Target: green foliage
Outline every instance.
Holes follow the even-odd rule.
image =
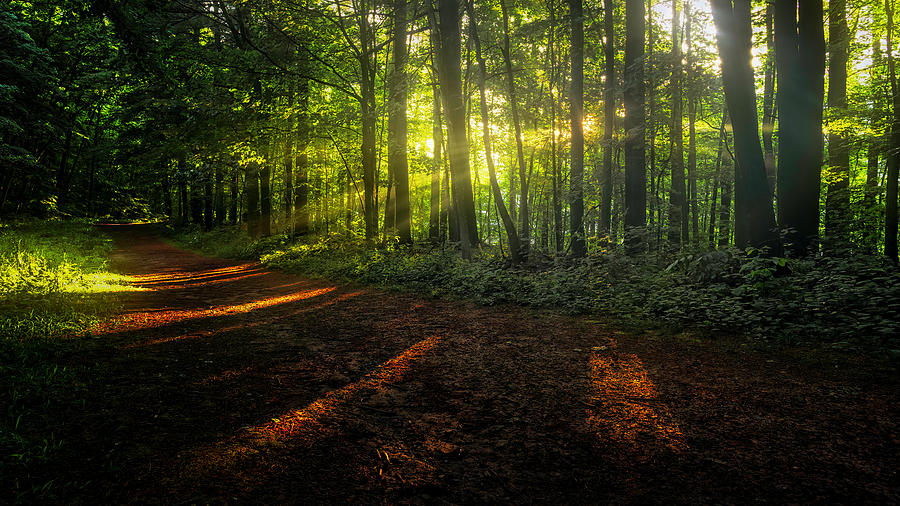
[[[0,487],[16,494],[20,500],[43,502],[54,497],[58,483],[33,483],[29,478],[33,470],[51,462],[56,452],[66,444],[53,433],[52,412],[76,397],[71,390],[77,389],[74,372],[57,365],[62,339],[82,331],[116,308],[113,292],[128,289],[123,277],[107,272],[106,257],[111,247],[110,241],[87,222],[28,222],[0,225],[0,396],[4,409],[0,418]]]
[[[240,252],[243,259],[258,252],[262,263],[294,273],[474,301],[486,305],[506,303],[607,316],[629,325],[663,327],[676,332],[687,328],[715,333],[738,333],[754,340],[785,344],[833,345],[854,350],[892,350],[900,347],[900,273],[876,258],[865,255],[794,259],[766,257],[754,251],[729,250],[684,254],[667,265],[659,265],[655,257],[631,258],[613,253],[596,254],[581,261],[558,259],[552,263],[511,267],[489,250],[484,250],[473,262],[463,261],[453,249],[429,245],[402,247],[392,244],[380,249],[367,249],[364,240],[357,235],[335,234],[288,244],[285,236],[251,243],[232,233],[228,249]],[[192,233],[193,245],[216,244],[228,231],[205,234]]]

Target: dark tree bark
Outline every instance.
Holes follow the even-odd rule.
[[[766,31],[765,33],[767,50],[764,71],[763,114],[762,134],[764,158],[770,191],[775,192],[776,174],[776,163],[773,140],[775,117],[775,65],[776,59],[773,26],[774,12],[773,2],[767,2],[765,14]]]
[[[867,144],[867,167],[863,206],[863,216],[862,246],[871,253],[875,253],[880,233],[880,208],[877,201],[877,196],[879,192],[879,162],[881,154],[883,137],[882,131],[882,113],[883,103],[880,83],[879,70],[882,64],[880,37],[873,37],[873,63],[870,78],[874,84],[873,106],[870,116],[870,128],[873,133]]]
[[[718,42],[726,100],[731,115],[734,138],[735,170],[734,182],[735,200],[735,244],[739,247],[769,248],[770,253],[779,254],[780,250],[775,223],[771,194],[768,187],[762,150],[760,145],[753,71],[751,64],[751,0],[712,0],[711,4],[718,33]]]
[[[248,230],[248,234],[253,238],[259,237],[260,232],[259,187],[259,176],[257,162],[253,161],[248,165],[245,183],[246,205],[246,217]]]
[[[645,97],[644,74],[644,23],[645,13],[643,0],[626,0],[626,29],[624,85],[625,129],[625,233],[626,246],[629,251],[636,252],[640,250],[642,241],[640,231],[646,224],[646,175],[644,143],[645,137]]]
[[[697,145],[696,132],[697,110],[697,83],[688,83],[688,101],[689,137],[687,171],[688,181],[688,204],[690,209],[692,242],[695,247],[699,246],[700,236],[697,184]],[[691,41],[691,33],[692,19],[690,2],[685,2],[685,45],[687,49],[687,59],[689,77],[694,75],[693,59]],[[687,228],[683,220],[684,231],[683,240],[686,244],[688,240]]]
[[[825,179],[827,183],[827,190],[825,208],[825,234],[831,239],[842,241],[849,241],[850,209],[850,171],[849,146],[844,129],[829,128],[828,141],[828,152],[829,158]],[[849,51],[849,31],[846,19],[846,0],[830,0],[828,12],[829,22],[829,67],[828,106],[831,120],[843,120],[847,113],[847,67]]]
[[[502,192],[497,179],[494,165],[490,133],[490,123],[488,107],[486,99],[486,82],[487,76],[486,65],[481,53],[481,45],[477,30],[473,1],[469,0],[466,5],[469,21],[470,35],[475,47],[475,51],[478,68],[479,101],[482,124],[482,131],[485,153],[485,157],[488,169],[492,194],[500,217],[508,238],[511,260],[517,264],[522,258],[522,253],[527,254],[527,249],[521,245],[515,224],[511,217],[503,200]],[[524,213],[528,213],[526,208]]]
[[[776,63],[778,87],[777,94],[779,132],[779,144],[786,149],[779,149],[777,179],[779,226],[784,230],[787,248],[795,254],[802,255],[816,249],[819,224],[819,193],[823,146],[822,139],[822,106],[824,95],[824,34],[822,1],[775,0],[774,24],[777,59]]]
[[[583,130],[583,73],[584,59],[583,55],[584,47],[583,16],[581,0],[569,0],[571,27],[571,67],[570,100],[571,128],[570,206],[570,214],[571,254],[575,257],[583,257],[586,251],[584,223],[584,204],[583,195],[584,161],[583,145],[584,141]]]
[[[671,246],[676,249],[685,241],[685,237],[688,231],[688,218],[685,185],[684,150],[683,145],[683,125],[682,40],[680,33],[680,0],[672,0],[672,56],[673,68],[670,83],[671,118],[670,137],[670,154],[671,182],[668,219],[668,232],[667,237]]]
[[[388,148],[388,158],[389,172],[392,177],[395,197],[394,204],[396,215],[395,226],[401,243],[408,244],[412,242],[411,232],[407,148],[407,94],[408,80],[406,75],[407,55],[407,0],[394,0],[393,69],[391,75],[388,110],[389,119]]]
[[[285,220],[285,228],[288,233],[292,234],[294,231],[294,219],[293,215],[294,195],[293,187],[294,183],[293,166],[294,168],[294,146],[295,132],[294,132],[296,120],[293,110],[295,90],[293,80],[289,80],[288,87],[286,94],[286,106],[290,112],[286,120],[286,134],[284,138],[284,152],[283,161],[284,171],[283,175],[284,187],[283,205]]]
[[[500,3],[503,21],[504,33],[503,45],[501,49],[505,67],[508,89],[511,114],[515,133],[518,175],[519,179],[519,200],[518,204],[519,234],[520,253],[521,257],[527,257],[530,246],[530,221],[528,201],[528,184],[524,153],[521,124],[519,114],[517,93],[511,61],[511,48],[509,34],[509,18],[505,0],[501,0]]]
[[[892,44],[893,40],[893,0],[885,0],[885,8],[887,16],[887,57],[893,109],[890,133],[891,149],[887,159],[885,219],[884,255],[896,265],[898,264],[898,175],[900,175],[900,90],[898,85]]]
[[[204,217],[203,224],[205,230],[211,230],[215,221],[213,213],[214,211],[214,189],[213,178],[209,164],[205,164],[204,183],[203,212]]]
[[[550,86],[549,95],[551,114],[551,140],[552,196],[553,220],[553,230],[555,250],[557,254],[563,252],[563,227],[561,195],[562,178],[560,174],[559,159],[559,152],[556,132],[557,128],[557,105],[554,90],[558,84],[556,58],[556,17],[555,0],[549,0],[548,7],[550,18],[550,28],[548,32],[548,43],[550,54],[549,62]]]
[[[377,70],[372,59],[375,43],[369,22],[369,7],[364,7],[358,18],[358,26],[360,37],[360,49],[358,55],[360,75],[360,110],[362,122],[362,132],[361,147],[364,193],[364,210],[365,236],[368,241],[374,240],[378,232],[376,197],[376,143],[377,125],[376,78]]]
[[[604,49],[604,56],[606,73],[604,87],[604,119],[602,193],[600,211],[601,234],[609,237],[611,222],[613,181],[612,173],[613,153],[613,134],[615,126],[616,109],[615,90],[616,85],[614,7],[613,0],[604,0],[604,36],[605,40]]]
[[[717,213],[718,196],[718,192],[722,175],[722,163],[727,155],[725,152],[725,137],[726,135],[725,126],[727,119],[727,105],[724,109],[723,116],[719,132],[719,137],[712,192],[710,200],[710,208],[708,230],[708,243],[710,249],[714,249],[716,245],[715,238],[715,229]]]
[[[448,137],[448,155],[450,166],[452,193],[463,258],[471,258],[473,247],[478,243],[473,194],[469,164],[466,134],[466,114],[462,91],[462,83],[460,62],[461,32],[459,13],[459,4],[457,0],[439,0],[439,26],[441,42],[439,57],[440,77],[443,100],[446,110]]]
[[[429,238],[433,241],[438,242],[441,238],[440,224],[441,214],[441,174],[443,166],[442,155],[443,133],[441,114],[441,110],[440,91],[435,82],[432,86],[433,98],[433,120],[432,141],[434,146],[430,190],[430,195]]]

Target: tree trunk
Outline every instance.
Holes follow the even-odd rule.
[[[861,243],[864,249],[875,254],[880,234],[879,224],[880,218],[880,210],[877,200],[879,181],[879,160],[881,155],[883,134],[881,132],[882,126],[881,117],[883,104],[882,99],[881,87],[876,84],[873,98],[874,106],[871,111],[870,118],[870,127],[872,134],[867,145],[867,167],[863,206],[864,217]],[[873,64],[870,73],[870,78],[874,84],[880,82],[879,69],[882,63],[880,41],[879,37],[873,37]]]
[[[714,178],[712,190],[712,195],[710,199],[710,207],[708,231],[708,243],[710,249],[714,249],[716,245],[715,240],[715,233],[716,215],[718,199],[718,189],[719,189],[722,171],[722,162],[728,154],[724,152],[726,147],[725,142],[726,135],[725,126],[727,119],[727,105],[724,109],[723,116],[719,132],[719,136]]]
[[[490,181],[490,185],[497,210],[507,235],[511,259],[515,264],[520,261],[523,253],[527,255],[527,248],[521,245],[515,224],[511,217],[503,200],[502,192],[497,179],[494,165],[490,133],[490,120],[486,97],[486,84],[487,74],[485,62],[482,56],[480,40],[477,30],[473,1],[469,0],[466,5],[469,19],[470,35],[474,43],[478,70],[479,99],[482,124],[482,133],[486,160]]]
[[[294,141],[295,117],[293,105],[294,103],[294,80],[289,80],[286,96],[286,105],[289,112],[286,121],[286,134],[284,140],[284,153],[283,160],[284,172],[283,176],[284,186],[284,200],[283,205],[285,220],[285,229],[289,234],[293,234],[294,230],[293,208],[294,202],[293,188],[294,182],[293,170],[294,160]]]
[[[295,191],[294,200],[294,234],[301,235],[309,234],[310,226],[308,202],[309,198],[308,169],[309,162],[307,153],[309,141],[309,125],[308,121],[309,95],[309,81],[302,77],[298,84],[298,104],[299,112],[297,130],[297,140],[295,164],[296,171],[294,187]]]
[[[775,118],[774,114],[775,100],[775,66],[776,58],[773,27],[773,21],[774,11],[772,2],[767,2],[765,14],[766,31],[765,33],[767,50],[764,71],[763,114],[762,134],[764,158],[770,190],[774,193],[776,180],[776,164],[773,140]]]
[[[389,121],[388,138],[388,165],[394,189],[395,226],[401,243],[408,244],[412,243],[410,216],[409,183],[407,152],[407,78],[406,74],[407,54],[407,0],[394,0],[393,70],[391,74],[388,111]]]
[[[735,195],[735,244],[739,247],[769,248],[770,253],[778,255],[780,250],[775,224],[771,193],[769,192],[759,135],[753,69],[751,65],[751,11],[750,0],[735,0],[733,6],[731,0],[711,0],[713,14],[718,33],[718,42],[726,101],[731,114],[734,137],[735,169],[734,183]]]
[[[511,51],[509,33],[509,18],[505,0],[500,0],[504,31],[503,45],[501,49],[505,67],[511,113],[515,133],[518,175],[520,192],[518,205],[519,232],[521,253],[521,257],[527,257],[530,246],[530,228],[528,202],[528,194],[526,170],[521,125],[519,115],[515,81],[511,61]]]
[[[680,12],[679,5],[681,0],[672,0],[672,54],[673,68],[670,82],[671,108],[670,151],[671,182],[668,219],[668,232],[667,237],[671,246],[676,249],[683,243],[688,230],[685,182],[683,135],[682,46],[682,39],[679,34],[680,26]]]
[[[779,132],[779,143],[786,149],[779,149],[777,179],[779,226],[784,230],[787,248],[798,256],[816,250],[819,222],[819,195],[822,158],[822,107],[824,91],[824,34],[822,1],[776,0],[774,16],[777,79],[778,83],[777,94]]]
[[[699,246],[700,234],[697,187],[697,150],[696,135],[697,107],[696,84],[688,82],[689,145],[688,150],[688,166],[687,164],[689,205],[690,209],[692,240],[695,247]],[[690,2],[685,2],[685,44],[687,51],[688,72],[691,77],[695,75],[693,64],[693,59],[691,41],[691,32],[692,20]],[[685,226],[684,228],[683,239],[686,243],[688,239]]]
[[[369,242],[376,238],[378,231],[376,202],[376,146],[377,112],[375,82],[377,70],[374,66],[372,59],[375,43],[372,39],[368,8],[363,8],[358,23],[360,38],[360,49],[359,58],[361,93],[360,108],[362,123],[361,153],[362,161],[364,192],[364,207],[365,237]]]
[[[892,100],[891,148],[887,161],[885,217],[884,255],[896,265],[898,264],[898,175],[900,175],[900,90],[898,85],[892,44],[893,34],[893,0],[885,0],[885,8],[887,16],[887,57]]]
[[[555,3],[551,0],[548,8],[550,16],[550,27],[548,35],[548,42],[550,53],[549,65],[550,83],[550,90],[549,95],[551,114],[551,146],[552,186],[553,228],[555,250],[557,254],[563,252],[563,233],[561,195],[561,180],[558,155],[557,128],[557,106],[553,88],[558,84],[556,70],[556,43],[555,38],[556,26]]]
[[[259,175],[257,162],[251,161],[247,168],[245,188],[246,198],[246,216],[248,228],[248,233],[251,238],[257,238],[260,234],[259,190]]]
[[[441,239],[440,225],[441,211],[441,174],[443,165],[442,158],[443,131],[442,127],[440,93],[437,83],[432,84],[433,100],[433,130],[432,128],[433,156],[430,190],[429,238],[436,243]]]
[[[570,91],[571,137],[570,201],[570,214],[571,254],[575,257],[584,257],[586,248],[584,225],[583,174],[584,157],[583,148],[584,139],[583,132],[583,59],[584,42],[582,5],[581,0],[569,0],[571,27],[571,55],[572,61]]]
[[[439,26],[441,38],[440,55],[439,59],[441,88],[446,109],[448,137],[448,156],[450,163],[452,194],[463,258],[471,258],[473,247],[478,243],[472,186],[469,165],[466,136],[465,106],[462,94],[462,85],[460,61],[461,35],[460,20],[458,15],[459,5],[457,0],[439,0]]]
[[[850,210],[850,187],[849,147],[846,128],[830,127],[828,137],[828,150],[829,158],[825,178],[827,185],[825,209],[825,235],[834,240],[845,242],[849,240]],[[849,31],[846,19],[846,0],[830,0],[828,9],[829,25],[829,70],[828,103],[830,120],[839,122],[847,116],[847,68],[849,49]]]
[[[602,190],[600,213],[601,233],[609,238],[611,222],[613,181],[612,171],[613,149],[613,134],[615,126],[616,109],[615,92],[616,83],[615,60],[615,42],[614,9],[613,0],[604,0],[604,9],[605,13],[604,24],[604,56],[606,73],[604,87],[604,120]]]
[[[644,136],[645,120],[644,53],[644,23],[645,13],[643,0],[626,0],[626,34],[624,88],[625,126],[625,203],[625,238],[627,250],[638,253],[642,248],[641,230],[646,224],[646,177]]]

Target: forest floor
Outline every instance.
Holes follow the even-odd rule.
[[[124,313],[95,329],[63,357],[66,366],[89,372],[82,405],[59,414],[57,437],[66,442],[64,456],[49,471],[72,492],[68,502],[223,503],[671,503],[897,503],[900,499],[900,405],[896,381],[860,372],[859,367],[817,366],[783,353],[750,351],[736,343],[621,333],[598,321],[515,307],[486,307],[306,279],[248,264],[209,258],[174,247],[158,238],[152,225],[104,226],[117,242],[111,265],[147,290],[123,293]]]

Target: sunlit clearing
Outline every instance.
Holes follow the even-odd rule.
[[[175,310],[151,312],[138,312],[127,314],[92,329],[91,332],[96,335],[127,331],[148,329],[188,320],[224,316],[243,313],[276,305],[288,303],[320,296],[333,291],[337,287],[329,287],[320,289],[303,291],[281,296],[275,296],[235,305],[222,305],[204,309],[186,310]]]
[[[666,405],[659,402],[655,386],[649,378],[639,358],[634,354],[603,356],[595,352],[591,358],[591,382],[594,392],[591,398],[592,408],[588,410],[588,425],[602,439],[609,439],[617,443],[638,447],[650,440],[655,440],[672,449],[682,450],[687,448],[684,436]]]
[[[384,385],[401,381],[412,366],[427,353],[436,347],[440,340],[439,336],[432,336],[415,344],[399,355],[384,363],[373,372],[363,378],[340,389],[328,393],[323,397],[301,409],[289,412],[281,417],[273,419],[270,423],[250,429],[255,433],[270,439],[281,440],[302,435],[325,435],[330,431],[323,422],[324,418],[335,413],[338,408],[348,402],[354,394],[367,389],[376,389]]]
[[[276,321],[295,316],[304,313],[318,310],[336,303],[344,301],[362,294],[364,292],[358,291],[338,296],[325,302],[302,308],[298,310],[269,319],[244,323],[190,334],[184,334],[176,336],[168,336],[130,344],[125,348],[137,348],[185,340],[206,338],[238,330],[243,330],[261,326],[270,325]]]

